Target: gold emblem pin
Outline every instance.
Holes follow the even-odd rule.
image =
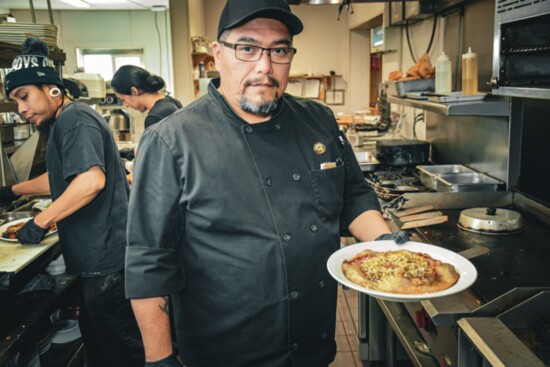
[[[319,155],[324,154],[326,150],[326,146],[323,144],[319,142],[315,144],[313,148],[315,152]]]

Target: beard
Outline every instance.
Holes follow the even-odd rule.
[[[55,117],[53,116],[52,116],[42,121],[42,123],[36,125],[36,126],[38,130],[41,134],[46,134],[46,135],[50,133],[51,128],[53,125],[55,121]]]
[[[255,102],[250,99],[246,94],[241,95],[240,101],[240,105],[241,109],[249,113],[266,116],[271,114],[278,107],[279,101],[279,96],[277,91],[274,96],[273,100],[269,101],[260,100],[259,102]],[[262,82],[259,80],[252,80],[246,82],[244,86],[244,91],[248,87],[254,84]],[[279,82],[271,77],[268,77],[269,82],[276,88],[280,87],[279,86]]]

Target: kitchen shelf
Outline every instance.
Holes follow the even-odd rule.
[[[0,68],[11,68],[12,66],[13,59],[21,53],[20,46],[11,45],[8,47],[4,47],[0,46]],[[62,51],[58,49],[50,49],[48,56],[57,66],[65,64],[66,58],[66,54]]]
[[[1,101],[3,102],[0,102],[0,113],[13,112],[17,112],[17,105],[15,104],[17,103]]]
[[[498,116],[507,117],[510,113],[510,102],[506,100],[490,100],[469,102],[449,103],[440,103],[423,100],[417,100],[406,98],[402,98],[393,96],[389,96],[387,100],[391,103],[398,104],[450,116]]]

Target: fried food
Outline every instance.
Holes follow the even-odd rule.
[[[405,74],[400,70],[394,71],[389,73],[388,79],[391,81],[402,81],[433,78],[435,75],[435,70],[431,63],[430,59],[428,54],[424,54],[417,62],[416,64],[409,68]]]
[[[400,294],[419,294],[436,292],[449,288],[458,281],[459,275],[452,265],[433,259],[429,255],[405,250],[378,252],[370,250],[365,250],[343,263],[342,268],[344,275],[351,281],[363,287],[378,291]]]

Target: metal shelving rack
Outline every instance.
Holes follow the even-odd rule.
[[[402,98],[393,96],[389,96],[388,101],[394,104],[398,104],[437,113],[448,116],[495,116],[508,117],[510,114],[510,101],[501,99],[489,99],[481,101],[448,103],[441,103],[422,100],[418,100],[407,98]]]

